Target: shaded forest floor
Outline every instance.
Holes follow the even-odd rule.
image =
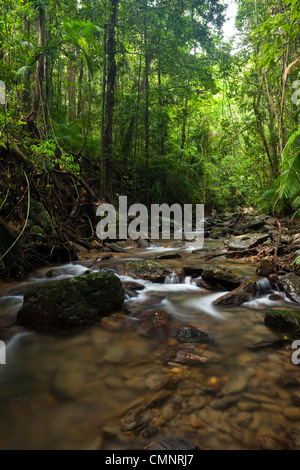
[[[97,206],[104,202],[100,189],[100,174],[98,164],[80,160],[81,174],[63,170],[59,168],[39,170],[17,145],[11,145],[8,149],[1,146],[0,155],[0,184],[1,188],[0,213],[0,279],[22,279],[37,267],[87,258],[91,249],[105,252],[123,249],[118,245],[108,247],[96,237],[96,226],[99,220],[95,217]],[[280,222],[269,215],[261,215],[250,209],[240,208],[221,215],[206,214],[205,238],[224,239],[227,252],[214,255],[247,259],[249,263],[268,262],[275,267],[272,272],[279,274],[298,270],[295,260],[300,254],[300,224],[287,217],[282,218]],[[260,243],[243,242],[244,233],[264,234],[269,236]],[[139,243],[129,239],[123,243],[133,245]]]

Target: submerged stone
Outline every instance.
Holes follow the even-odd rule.
[[[202,343],[210,343],[214,341],[215,340],[206,333],[207,332],[202,331],[197,328],[193,327],[184,327],[186,328],[177,329],[176,332],[176,336],[179,342],[186,343],[195,343],[199,342]]]
[[[57,281],[47,285],[34,287],[25,293],[23,306],[18,313],[17,318],[17,323],[31,328],[42,330],[67,330],[84,327],[97,321],[102,317],[106,316],[116,311],[122,306],[124,299],[124,291],[120,279],[113,274],[101,272]]]

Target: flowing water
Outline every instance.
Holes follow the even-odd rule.
[[[173,245],[143,249],[130,248],[108,260],[96,263],[95,259],[54,267],[59,275],[53,279],[46,277],[47,268],[41,269],[25,282],[2,284],[0,292],[0,338],[6,342],[6,365],[0,365],[0,449],[142,449],[152,441],[170,437],[187,437],[204,449],[236,449],[279,448],[300,449],[300,390],[299,369],[290,361],[293,351],[290,343],[278,348],[249,349],[251,345],[260,341],[275,339],[279,337],[264,325],[264,313],[271,308],[300,308],[284,297],[276,301],[268,299],[273,290],[266,279],[260,279],[258,295],[241,307],[216,308],[212,302],[226,291],[211,292],[198,286],[197,279],[177,277],[175,273],[182,265],[203,264],[198,255]],[[115,329],[109,323],[97,324],[71,336],[40,333],[15,325],[16,315],[22,304],[24,292],[31,286],[82,274],[88,270],[109,269],[119,275],[126,292],[127,319],[121,328]],[[142,320],[152,315],[168,315],[168,328],[194,326],[208,333],[215,341],[210,344],[196,344],[180,345],[186,350],[206,358],[208,362],[195,365],[162,359],[179,343],[170,334],[147,335]],[[183,258],[165,261],[174,274],[166,278],[164,285],[121,275],[123,264],[129,260],[152,259],[159,254],[172,252],[176,249]],[[249,278],[255,277],[255,266],[216,258],[209,263],[229,267]],[[207,241],[208,249],[221,249],[217,242]]]

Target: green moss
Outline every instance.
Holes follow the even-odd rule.
[[[38,286],[25,293],[23,306],[19,312],[17,319],[18,323],[24,325],[40,329],[54,329],[75,328],[93,323],[103,316],[110,314],[120,308],[124,300],[124,291],[120,279],[112,273],[93,273],[88,275],[57,281],[44,286]]]
[[[270,311],[265,314],[265,325],[269,327],[282,332],[287,333],[292,337],[300,337],[300,312],[292,310],[287,310],[281,309],[283,310],[274,310]]]

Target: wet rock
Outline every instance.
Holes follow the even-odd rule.
[[[55,396],[63,400],[72,400],[78,398],[84,391],[86,384],[86,372],[83,365],[74,363],[62,366],[55,374],[52,385],[52,390]]]
[[[47,272],[45,276],[45,277],[50,278],[54,278],[58,276],[59,274],[59,272],[57,270],[53,269],[52,269],[48,271]]]
[[[233,377],[231,379],[226,385],[223,391],[225,395],[236,394],[242,392],[247,386],[251,377],[254,375],[255,371],[250,368],[244,371],[237,374]]]
[[[150,246],[150,242],[146,239],[139,238],[137,242],[137,247],[140,248],[145,249],[149,247]]]
[[[214,239],[220,239],[224,237],[225,233],[225,232],[224,228],[218,228],[216,227],[211,230],[209,234],[209,238]]]
[[[112,242],[105,242],[105,245],[110,251],[118,253],[123,253],[125,252],[124,248],[119,245],[119,244]]]
[[[240,412],[236,415],[238,416],[232,416],[232,418],[231,418],[234,425],[240,427],[245,428],[247,427],[248,428],[251,423],[253,419],[252,414],[248,412]]]
[[[256,273],[261,276],[266,277],[267,277],[271,274],[274,273],[274,265],[272,261],[268,260],[261,260],[256,270]]]
[[[103,255],[100,259],[99,257],[98,261],[103,261],[108,260],[113,258],[113,255],[111,253],[107,253],[109,254]]]
[[[195,429],[203,428],[204,424],[198,417],[195,413],[192,413],[190,416],[190,422],[191,426]]]
[[[274,301],[282,301],[284,300],[282,296],[279,294],[272,294],[268,296],[268,299]]]
[[[260,408],[260,404],[249,401],[239,401],[237,405],[237,408],[241,411],[251,412],[259,409]]]
[[[161,260],[178,259],[183,257],[181,255],[177,253],[172,253],[174,254],[170,254],[160,255],[156,256],[155,259]]]
[[[202,273],[204,269],[203,267],[193,266],[185,266],[182,268],[185,276],[200,276]]]
[[[210,404],[210,406],[214,409],[219,410],[223,410],[233,405],[239,400],[240,396],[239,394],[232,394],[219,399],[213,400]]]
[[[179,450],[187,451],[202,450],[195,443],[185,438],[169,438],[162,441],[156,442],[154,442],[148,445],[145,449],[148,450],[154,451]]]
[[[229,290],[234,289],[241,285],[244,280],[241,276],[236,275],[231,271],[227,269],[213,266],[204,268],[201,274],[202,278],[209,283],[215,288],[220,287],[218,286],[224,287]]]
[[[290,310],[270,310],[272,311],[266,312],[264,321],[265,325],[278,331],[288,334],[290,337],[295,338],[300,337],[300,313],[296,311]]]
[[[169,382],[169,381],[168,377],[162,374],[156,373],[155,374],[151,374],[145,379],[145,383],[146,387],[150,390],[159,390],[165,387]]]
[[[163,283],[166,277],[171,275],[172,271],[164,267],[163,265],[156,261],[148,260],[143,261],[130,261],[124,265],[122,274],[129,275],[137,279],[139,278],[151,281],[157,283]]]
[[[251,234],[246,234],[238,236],[234,236],[229,239],[224,241],[224,243],[227,249],[233,251],[246,250],[254,248],[259,245],[267,241],[269,237],[269,234],[264,234],[255,233]]]
[[[105,360],[112,363],[117,364],[125,363],[128,355],[128,352],[126,348],[121,344],[109,344],[105,352],[104,356],[104,360]]]
[[[299,304],[300,304],[300,276],[297,275],[293,273],[289,273],[279,278],[279,285],[282,287],[289,299]]]
[[[176,329],[176,338],[177,338],[179,342],[186,343],[210,343],[214,341],[214,339],[205,332],[200,330],[200,329],[193,327],[184,327],[186,328]]]
[[[292,396],[292,402],[295,406],[300,407],[300,392],[295,392]]]
[[[152,419],[154,415],[152,409],[159,408],[168,401],[171,396],[171,392],[167,391],[162,391],[149,401],[145,403],[140,404],[126,412],[124,416],[121,421],[121,429],[123,432],[132,431],[136,434],[140,433],[148,424]]]
[[[290,340],[288,339],[278,339],[274,340],[262,340],[253,344],[248,346],[247,348],[251,350],[258,350],[268,348],[278,348],[283,346],[287,344],[290,344]]]
[[[258,393],[256,394],[247,392],[243,392],[243,397],[247,400],[253,401],[257,403],[263,403],[276,404],[276,402],[271,398],[265,395],[259,394]]]
[[[101,272],[58,281],[46,285],[34,287],[25,293],[23,306],[18,313],[17,318],[17,323],[21,325],[40,330],[67,330],[79,328],[89,325],[98,321],[101,317],[106,316],[115,311],[122,306],[124,299],[124,291],[120,279],[113,274]]]
[[[196,352],[192,352],[189,350],[174,348],[168,351],[162,355],[161,359],[164,364],[177,364],[175,363],[186,365],[200,365],[204,364],[208,362],[207,358],[200,355]]]
[[[204,357],[194,353],[184,350],[178,350],[176,354],[174,360],[176,362],[181,364],[194,365],[199,365],[204,364],[208,362],[208,359]]]
[[[169,324],[168,317],[169,317],[168,313],[164,312],[157,312],[152,314],[142,322],[142,324],[137,328],[138,333],[144,336],[153,337],[164,338],[172,336],[173,334]]]
[[[288,407],[290,408],[285,408],[283,411],[284,416],[289,419],[292,420],[299,421],[300,419],[300,408],[298,407]]]
[[[214,301],[214,305],[221,306],[236,305],[240,305],[251,300],[254,297],[258,290],[257,288],[256,281],[246,280],[242,285],[235,289],[231,292],[224,295]]]
[[[249,220],[249,222],[242,228],[246,231],[247,230],[257,230],[263,227],[265,223],[265,218],[260,216],[256,217],[253,217],[255,218]]]
[[[120,330],[124,329],[125,326],[128,319],[128,316],[123,313],[118,312],[110,315],[101,319],[101,326],[109,330]]]

